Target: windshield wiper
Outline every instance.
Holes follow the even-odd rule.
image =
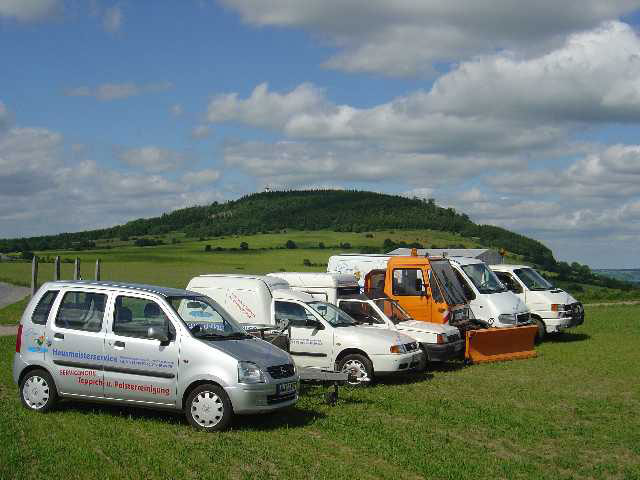
[[[254,338],[254,336],[246,333],[244,332],[234,332],[230,334],[225,336],[225,338],[230,339],[239,339],[250,338]]]
[[[213,339],[228,338],[228,336],[223,334],[215,333],[211,332],[208,332],[204,333],[195,333],[194,336],[199,339],[204,339],[206,338]]]

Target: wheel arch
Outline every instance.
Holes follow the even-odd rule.
[[[352,354],[356,354],[361,355],[365,357],[370,361],[371,361],[371,359],[368,354],[364,351],[360,349],[356,348],[348,348],[343,350],[336,356],[335,363],[335,367],[337,370],[339,362],[346,356]]]
[[[214,385],[224,390],[224,387],[217,382],[213,380],[207,379],[200,379],[193,382],[187,386],[184,391],[181,399],[181,403],[180,408],[184,408],[186,401],[188,397],[194,389],[200,386],[209,384]],[[231,401],[231,399],[228,400]]]

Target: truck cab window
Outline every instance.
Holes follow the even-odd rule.
[[[393,288],[392,290],[394,295],[403,296],[418,296],[424,294],[424,279],[422,274],[422,270],[414,268],[408,268],[406,269],[395,269],[393,272]],[[418,288],[421,284],[422,288]]]

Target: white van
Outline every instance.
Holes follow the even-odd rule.
[[[267,325],[276,328],[287,328],[289,351],[298,367],[313,367],[338,370],[350,373],[359,382],[368,382],[378,376],[407,372],[419,368],[425,360],[416,340],[399,332],[362,328],[350,317],[335,306],[306,294],[282,287],[287,284],[284,280],[268,276],[204,275],[192,278],[188,285],[189,289],[211,297],[225,306],[235,318],[249,329],[253,326]]]
[[[530,266],[501,264],[490,266],[504,285],[512,292],[525,302],[538,326],[538,339],[542,339],[546,333],[554,333],[580,325],[584,322],[584,310],[582,304],[562,289],[555,287]]]
[[[267,274],[268,276],[280,278],[288,282],[293,290],[304,292],[338,306],[360,324],[368,327],[403,332],[418,341],[428,361],[444,361],[464,357],[465,342],[460,333],[459,329],[448,324],[439,324],[414,320],[396,301],[385,297],[376,297],[372,298],[359,294],[360,290],[356,277],[352,274],[297,272],[279,272]]]
[[[493,327],[510,327],[530,323],[531,319],[529,310],[523,301],[506,288],[487,265],[479,259],[463,257],[448,257],[451,264],[463,288],[471,309],[476,319],[481,320]]]

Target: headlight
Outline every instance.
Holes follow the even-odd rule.
[[[498,318],[499,318],[500,323],[505,324],[516,324],[517,320],[515,314],[500,314]]]
[[[396,354],[402,354],[406,353],[406,349],[404,345],[402,344],[398,344],[396,345],[392,345],[390,348],[390,352]]]
[[[260,383],[265,383],[265,379],[264,375],[261,370],[256,364],[251,362],[242,361],[238,363],[238,382],[241,383],[251,384]]]

